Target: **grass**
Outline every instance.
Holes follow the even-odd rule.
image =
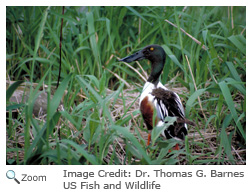
[[[7,127],[6,160],[7,164],[144,164],[223,164],[246,164],[246,7],[108,7],[65,7],[65,12],[62,16],[62,7],[6,7],[6,79],[7,83],[6,98],[6,115]],[[147,131],[140,114],[138,101],[142,87],[150,71],[150,65],[146,60],[128,65],[118,60],[150,44],[161,44],[167,55],[166,63],[161,78],[162,83],[179,94],[184,104],[187,118],[194,121],[197,126],[189,128],[189,135],[181,145],[181,150],[167,153],[178,141],[165,140],[159,135],[160,131],[156,127],[152,132],[152,144],[146,148]],[[60,86],[56,88],[59,69],[59,53],[61,18],[63,18],[62,63],[61,69]],[[40,111],[35,112],[36,106],[41,106]]]

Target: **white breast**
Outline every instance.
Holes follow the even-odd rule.
[[[142,100],[147,96],[148,96],[148,100],[152,102],[154,98],[153,95],[151,95],[152,90],[155,88],[155,85],[149,82],[146,82],[143,88],[143,90],[141,94],[139,104],[141,104]]]

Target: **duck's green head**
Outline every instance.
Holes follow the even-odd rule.
[[[138,61],[143,59],[147,59],[151,61],[152,63],[156,63],[156,62],[164,64],[165,62],[165,53],[162,47],[158,45],[150,45],[148,46],[147,46],[143,49],[131,55],[120,60],[118,61],[121,61],[129,63],[134,61]]]
[[[158,79],[163,69],[165,63],[165,59],[166,55],[162,47],[158,45],[150,45],[148,46],[147,46],[143,49],[131,55],[120,60],[118,61],[121,61],[129,63],[134,61],[138,61],[143,59],[147,59],[151,61],[151,73],[149,78],[148,79],[149,82],[152,82],[156,84],[158,81]]]

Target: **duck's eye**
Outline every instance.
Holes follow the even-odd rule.
[[[150,47],[150,51],[153,51],[155,49],[152,47]]]

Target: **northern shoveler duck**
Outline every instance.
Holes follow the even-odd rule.
[[[173,138],[183,141],[188,132],[187,124],[192,124],[192,122],[186,119],[183,106],[179,97],[176,93],[167,89],[159,80],[159,78],[163,70],[165,62],[166,55],[162,47],[158,45],[149,45],[142,50],[120,60],[121,61],[129,63],[134,61],[138,61],[144,59],[148,59],[151,63],[151,72],[143,88],[140,98],[140,110],[142,114],[143,118],[148,130],[153,130],[153,114],[155,108],[157,117],[155,118],[155,122],[156,126],[161,126],[167,123],[166,117],[177,117],[176,121],[172,124],[167,126],[164,130],[162,134],[168,139]],[[147,145],[150,145],[151,136],[149,132]],[[175,149],[179,149],[177,144]]]

